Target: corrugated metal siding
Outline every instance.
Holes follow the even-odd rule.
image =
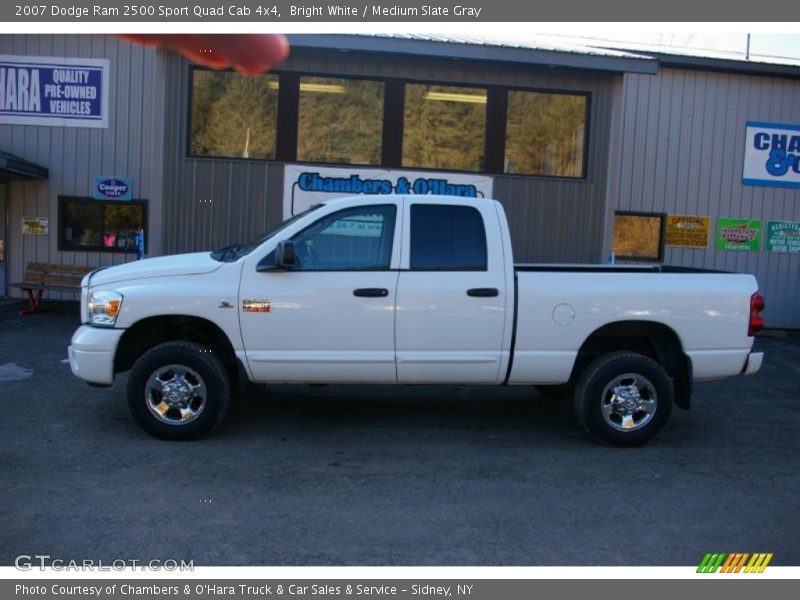
[[[625,74],[622,109],[620,161],[613,165],[611,200],[619,209],[682,214],[710,215],[713,230],[719,217],[762,219],[763,236],[768,219],[800,221],[800,190],[742,185],[746,120],[799,124],[800,81],[780,78],[758,77],[700,71],[662,69],[656,77]],[[800,256],[757,252],[719,252],[714,249],[715,231],[711,231],[708,250],[666,247],[665,263],[755,274],[767,299],[766,322],[769,327],[800,328],[800,310],[796,301],[800,294]]]
[[[168,77],[172,84],[167,87],[166,108],[167,120],[164,134],[165,154],[164,188],[165,194],[163,244],[165,254],[206,250],[252,239],[281,222],[283,164],[255,161],[187,158],[189,108],[189,63],[183,59],[171,54],[165,61]]]
[[[58,251],[58,195],[91,196],[94,175],[132,176],[134,197],[149,199],[148,254],[160,254],[160,226],[162,139],[161,119],[163,86],[158,79],[155,50],[122,42],[107,36],[67,35],[0,35],[0,53],[23,56],[47,56],[109,59],[109,127],[105,129],[16,125],[0,125],[0,148],[48,168],[49,180],[36,182],[13,182],[8,185],[8,237],[6,241],[7,279],[10,284],[22,280],[26,263],[33,261],[83,265],[110,265],[134,259],[132,254]],[[22,236],[20,227],[23,216],[49,217],[49,236]],[[73,294],[62,295],[51,293],[52,297],[76,298]],[[10,288],[9,295],[21,295],[20,290]]]
[[[602,262],[604,255],[604,227],[607,209],[607,184],[609,148],[613,100],[615,87],[613,78],[596,78],[589,87],[584,79],[582,88],[592,92],[587,177],[585,181],[524,177],[495,176],[494,195],[503,205],[508,217],[514,255],[516,262],[575,262],[593,263]],[[581,79],[571,82],[573,87],[580,85]]]
[[[310,73],[403,78],[414,80],[486,85],[501,85],[587,92],[592,93],[589,143],[590,149],[587,180],[574,180],[502,176],[494,178],[495,195],[506,207],[512,232],[515,255],[518,261],[596,262],[602,258],[610,110],[613,77],[605,74],[548,70],[505,65],[482,66],[462,61],[429,60],[413,57],[356,55],[344,52],[322,52],[300,49],[295,52],[280,68]],[[187,147],[189,68],[185,60],[176,57],[168,59],[168,80],[182,84],[168,86],[167,114],[180,117],[168,120],[165,136],[168,167],[165,172],[165,191],[170,201],[166,203],[164,244],[165,252],[201,250],[251,238],[280,222],[282,211],[283,164],[254,161],[186,158]],[[201,200],[213,198],[210,204]]]

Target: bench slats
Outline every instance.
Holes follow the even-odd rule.
[[[80,283],[84,275],[74,274],[38,273],[34,272],[30,272],[26,274],[24,283],[33,283],[68,286],[80,287]]]
[[[69,291],[76,292],[80,291],[80,287],[61,285],[53,285],[38,283],[23,283],[8,284],[9,286],[26,290],[30,289],[37,290],[50,290]]]
[[[57,273],[85,275],[98,267],[90,266],[66,265],[60,264],[38,263],[28,263],[26,270],[26,273],[40,272],[43,273]]]
[[[23,281],[9,285],[24,290],[31,308],[19,312],[25,314],[42,312],[41,303],[42,293],[47,290],[70,291],[75,292],[80,291],[80,284],[83,277],[98,267],[42,263],[28,263]]]

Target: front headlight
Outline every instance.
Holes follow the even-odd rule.
[[[88,318],[91,325],[102,327],[114,327],[121,308],[123,296],[115,291],[97,291],[89,294],[87,305]]]

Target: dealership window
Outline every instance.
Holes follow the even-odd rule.
[[[487,270],[487,249],[486,236],[482,218],[479,212],[474,207],[444,205],[412,204],[411,212],[410,267],[415,270],[439,270],[446,271]]]
[[[474,171],[484,170],[487,90],[483,88],[420,84],[406,84],[405,89],[402,153],[402,167],[412,167]]]
[[[248,76],[231,72],[221,72],[193,69],[192,74],[191,101],[190,154],[194,156],[206,156],[240,158],[269,159],[275,158],[279,80],[277,75]]]
[[[103,201],[86,198],[59,196],[59,249],[113,252],[135,252],[134,237],[139,229],[146,228],[146,201]]]
[[[586,95],[564,94],[510,90],[508,94],[505,149],[505,172],[519,174],[568,177],[584,177],[585,142],[588,104]]]
[[[617,212],[614,219],[613,250],[617,260],[648,261],[663,261],[664,251],[665,215],[661,214],[629,212]]]
[[[381,155],[384,97],[384,82],[370,80],[301,76],[299,86],[297,161],[369,165],[381,165]]]

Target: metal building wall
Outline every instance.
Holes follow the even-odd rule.
[[[762,293],[767,297],[766,323],[768,327],[800,328],[800,256],[760,252],[715,251],[714,240],[716,220],[721,217],[762,219],[762,238],[769,219],[800,221],[800,189],[742,185],[746,120],[799,124],[800,80],[781,78],[664,68],[655,76],[625,74],[621,112],[621,136],[618,149],[620,158],[612,164],[610,202],[620,210],[625,210],[711,216],[709,249],[666,248],[665,262],[669,264],[756,274]]]
[[[506,207],[511,227],[515,256],[518,261],[597,262],[603,255],[606,184],[613,76],[601,73],[559,70],[404,57],[365,55],[334,51],[326,52],[294,48],[291,57],[279,68],[312,73],[406,78],[414,80],[486,85],[500,85],[591,92],[588,176],[586,180],[553,179],[518,176],[495,176],[494,194]],[[165,173],[165,216],[164,249],[166,253],[201,250],[249,239],[280,222],[283,187],[283,167],[281,163],[187,157],[189,70],[186,60],[170,57],[168,61],[167,129],[165,139],[167,167]]]
[[[165,152],[164,191],[165,196],[164,213],[163,252],[167,254],[214,249],[233,243],[250,241],[282,221],[283,165],[266,161],[194,158],[187,157],[189,114],[189,62],[175,55],[169,55],[165,60],[168,79],[164,139]]]
[[[160,254],[163,116],[163,69],[159,64],[156,50],[122,42],[113,37],[96,35],[0,35],[0,54],[109,59],[109,128],[103,129],[0,124],[0,148],[49,169],[48,181],[16,182],[8,183],[8,230],[6,244],[9,283],[21,281],[28,261],[100,266],[120,263],[136,258],[133,254],[65,251],[58,251],[58,195],[92,196],[93,175],[132,177],[134,198],[148,199],[147,255]],[[49,217],[49,236],[23,236],[20,229],[23,216]],[[21,291],[11,287],[8,294],[19,296]],[[75,299],[75,294],[65,294],[64,298]],[[58,293],[48,293],[53,297],[59,297]]]

